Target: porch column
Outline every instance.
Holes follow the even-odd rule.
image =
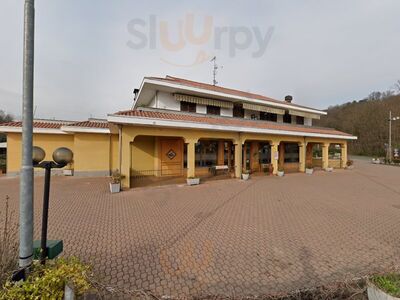
[[[234,153],[235,171],[235,176],[236,178],[240,178],[242,173],[242,143],[239,142],[239,143],[234,144]]]
[[[343,142],[345,143],[341,144],[341,168],[345,168],[347,163],[348,158],[347,157],[347,142]]]
[[[306,153],[306,144],[305,142],[301,142],[297,145],[299,145],[299,171],[301,172],[305,172]]]
[[[279,142],[275,141],[270,144],[271,148],[271,162],[273,169],[273,174],[276,175],[278,171],[278,167],[279,153],[278,149],[279,145]]]
[[[324,170],[329,167],[329,143],[323,143],[322,146],[322,167]]]
[[[120,172],[122,176],[123,177],[121,181],[123,189],[124,188],[130,188],[130,182],[131,160],[131,141],[133,141],[135,137],[129,136],[126,132],[124,126],[121,130],[121,138],[120,143],[121,147],[120,152],[121,153]]]
[[[217,164],[220,165],[224,165],[224,155],[225,145],[224,141],[218,141],[218,147],[217,160]]]
[[[196,141],[192,140],[188,140],[187,143],[187,177],[195,177],[195,147]]]
[[[243,170],[243,168],[247,169],[247,148],[248,146],[245,141],[242,145],[242,158],[241,162],[242,160],[242,165],[241,169]]]

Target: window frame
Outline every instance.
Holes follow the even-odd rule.
[[[283,123],[291,124],[292,120],[292,114],[291,116],[288,112],[285,112],[284,116],[283,114]]]
[[[215,115],[220,116],[221,114],[221,108],[218,106],[207,105],[206,107],[207,115]]]
[[[180,104],[180,111],[184,112],[188,112],[195,113],[197,109],[197,107],[196,103],[187,102],[185,101],[181,101]]]
[[[260,112],[260,120],[268,121],[273,122],[277,122],[278,120],[278,115],[274,113],[262,112]]]
[[[296,124],[299,125],[304,125],[305,119],[304,117],[300,116],[296,116]]]

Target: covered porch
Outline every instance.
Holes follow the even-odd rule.
[[[157,133],[147,128],[147,132],[141,130],[139,134],[129,138],[129,158],[129,176],[123,175],[129,178],[129,187],[156,186],[168,184],[177,184],[186,182],[186,178],[197,177],[203,181],[223,179],[235,177],[235,137],[227,135],[197,133],[197,136],[190,136],[179,130],[163,130]],[[121,169],[124,172],[126,161],[122,152]],[[121,146],[124,151],[124,145],[122,141]],[[123,131],[120,135],[124,136]]]
[[[124,178],[122,183],[124,188],[185,183],[186,178],[198,177],[203,181],[231,178],[240,178],[244,170],[256,175],[275,175],[280,169],[286,173],[305,172],[306,164],[316,168],[326,169],[330,166],[340,168],[345,166],[347,159],[347,142],[320,138],[241,133],[237,132],[209,131],[125,126],[120,129],[120,169]]]

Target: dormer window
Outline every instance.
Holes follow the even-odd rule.
[[[212,115],[220,115],[220,107],[217,106],[207,105],[207,114]]]
[[[193,103],[182,101],[180,103],[180,110],[184,112],[190,112],[195,113],[196,111],[196,103]]]

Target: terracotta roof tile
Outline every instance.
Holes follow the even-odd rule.
[[[144,78],[174,83],[192,87],[199,88],[211,91],[219,92],[231,95],[253,99],[276,103],[283,104],[297,108],[295,107],[310,109],[323,112],[317,109],[304,106],[293,103],[289,103],[282,100],[278,100],[258,94],[243,91],[224,87],[220,86],[215,86],[210,84],[198,82],[180,78],[169,76],[168,75],[164,78],[158,77],[146,77]]]
[[[70,124],[69,123],[68,126],[75,127],[96,128],[109,129],[109,123],[105,120],[106,121],[94,120],[88,120],[86,121],[77,122]]]
[[[228,117],[223,117],[202,115],[176,112],[170,112],[150,110],[140,110],[132,110],[117,112],[116,115],[130,116],[134,117],[151,118],[175,121],[183,121],[215,125],[232,126],[247,127],[265,129],[288,131],[299,132],[314,133],[334,135],[351,136],[351,135],[331,128],[313,127],[280,123],[256,120],[243,119]]]
[[[60,129],[62,126],[70,124],[70,122],[68,121],[54,121],[48,120],[50,121],[34,121],[33,124],[34,129],[35,128],[48,129]],[[20,121],[13,121],[15,122],[0,123],[0,126],[11,127],[22,127],[22,122]]]

